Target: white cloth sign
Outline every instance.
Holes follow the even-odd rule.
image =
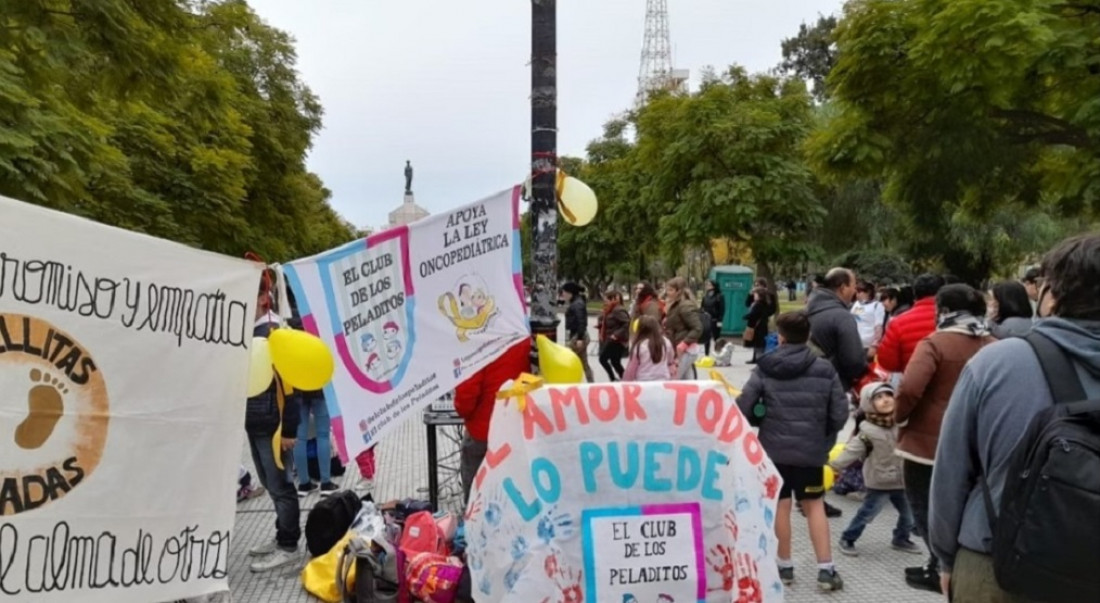
[[[492,419],[488,454],[476,478],[467,513],[468,562],[472,571],[474,594],[477,601],[545,601],[563,603],[685,603],[782,600],[783,590],[778,577],[773,519],[781,480],[742,413],[720,383],[700,381],[543,387],[527,395],[523,412],[515,399],[498,405]]]
[[[225,591],[230,537],[235,515],[234,494],[242,443],[244,404],[260,266],[114,228],[0,197],[0,432],[0,599],[23,602],[150,603]]]
[[[296,298],[305,328],[327,342],[336,357],[336,373],[325,391],[341,456],[346,460],[374,445],[384,434],[529,335],[522,278],[519,233],[519,186],[481,201],[401,227],[394,228],[307,259],[293,262],[283,268]]]

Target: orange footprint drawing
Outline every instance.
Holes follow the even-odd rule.
[[[63,395],[68,394],[68,389],[56,378],[37,369],[32,369],[29,376],[34,385],[28,392],[29,414],[17,428],[15,434],[16,444],[22,448],[32,450],[39,448],[50,438],[64,410],[64,402]]]

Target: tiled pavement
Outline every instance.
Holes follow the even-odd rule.
[[[896,515],[888,508],[868,528],[860,542],[861,557],[849,558],[836,554],[836,564],[847,584],[842,592],[831,594],[817,593],[815,581],[816,571],[805,524],[797,514],[794,518],[794,547],[798,578],[786,594],[787,602],[846,601],[857,603],[930,603],[941,599],[938,595],[911,590],[903,583],[902,566],[919,564],[923,558],[891,550],[889,544]],[[274,513],[269,498],[263,497],[239,505],[229,567],[231,595],[219,599],[243,603],[311,603],[317,600],[306,594],[299,581],[300,565],[267,574],[249,573],[247,549],[274,536]],[[400,427],[378,446],[378,472],[373,493],[376,501],[411,497],[427,498],[426,430],[420,420],[411,420]],[[830,494],[830,502],[844,511],[844,517],[829,521],[834,540],[858,508],[858,502]],[[734,366],[721,370],[733,385],[742,383],[748,378],[747,351],[739,349],[734,358]],[[457,480],[452,478],[449,483],[441,475],[442,489],[456,494],[440,503],[453,510],[460,510],[461,504]],[[456,453],[457,447],[441,434],[439,446],[441,457]],[[353,462],[342,483],[351,488],[358,479],[358,473]],[[302,518],[303,526],[309,509],[318,499],[315,494],[303,500]],[[606,379],[594,356],[591,360],[597,379]],[[247,467],[251,465],[246,452],[242,456]],[[457,457],[452,457],[450,464],[457,465]]]

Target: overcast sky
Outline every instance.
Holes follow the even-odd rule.
[[[415,169],[414,190],[417,202],[433,213],[471,202],[523,180],[529,162],[530,2],[526,0],[249,0],[261,18],[296,37],[301,77],[320,98],[325,110],[324,129],[316,139],[308,164],[333,192],[332,206],[357,226],[379,226],[402,200],[404,160],[411,159]],[[603,122],[630,106],[636,93],[646,0],[558,0],[559,113],[559,154],[582,155],[587,142],[600,135]],[[668,0],[674,66],[691,70],[694,81],[704,66],[724,67],[736,62],[754,71],[765,71],[780,62],[780,41],[795,34],[800,23],[839,11],[844,0]]]

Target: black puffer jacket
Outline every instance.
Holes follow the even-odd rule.
[[[766,414],[761,424],[759,436],[762,445],[774,463],[802,467],[823,467],[840,431],[848,420],[848,401],[834,369],[829,362],[816,356],[806,345],[783,344],[775,351],[760,358],[757,365],[736,401],[743,412],[748,416],[754,404],[761,398],[765,400]]]
[[[867,360],[858,329],[856,320],[850,312],[849,308],[832,290],[818,289],[811,297],[807,307],[807,311],[811,325],[811,339],[820,347],[835,368],[845,389],[850,388],[867,373]]]
[[[253,435],[268,436],[274,435],[279,428],[280,422],[275,382],[274,380],[268,390],[247,400],[245,426],[246,432]],[[296,438],[300,419],[300,392],[294,392],[285,396],[281,434],[285,438]],[[275,324],[268,322],[255,326],[254,337],[267,337]]]

